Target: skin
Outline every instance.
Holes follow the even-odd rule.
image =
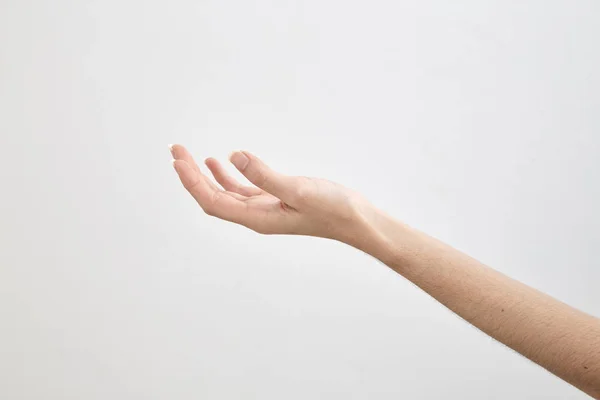
[[[220,187],[202,172],[188,151],[182,145],[172,145],[173,165],[183,185],[207,214],[245,226],[261,234],[284,234],[307,235],[337,240],[357,248],[373,256],[413,283],[477,328],[593,397],[600,400],[600,319],[582,312],[484,265],[465,254],[391,217],[372,205],[358,193],[327,180],[283,175],[273,170],[257,157],[246,151],[232,152],[229,160],[254,186],[244,186],[227,174],[221,164],[211,157],[204,162]]]

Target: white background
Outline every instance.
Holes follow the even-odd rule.
[[[592,314],[600,315],[599,267],[600,185],[598,178],[600,142],[600,7],[597,1],[504,1],[178,0],[170,1],[98,0],[46,1],[0,0],[0,399],[14,399],[584,399],[585,395],[465,323],[408,282],[368,256],[335,242],[303,237],[263,237],[245,229],[205,216],[182,188],[169,163],[168,142],[184,143],[201,159],[210,155],[224,159],[230,150],[247,148],[284,173],[323,176],[364,192],[377,206],[516,278]]]

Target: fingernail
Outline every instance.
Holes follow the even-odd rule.
[[[229,158],[236,168],[242,171],[245,169],[249,162],[249,158],[246,155],[239,151],[232,152]]]
[[[168,146],[171,153],[172,155],[173,151],[173,148],[174,144],[169,144]]]
[[[172,158],[171,163],[174,169],[176,169],[175,165],[175,161],[177,160],[173,159]]]

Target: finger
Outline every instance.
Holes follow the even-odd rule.
[[[189,151],[183,146],[179,144],[169,144],[169,148],[174,159],[179,160],[183,160],[196,171],[200,172],[200,169]]]
[[[235,192],[227,191],[223,191],[223,193],[232,197],[238,200],[243,201],[247,201],[251,198]]]
[[[192,168],[186,161],[180,160],[174,160],[173,165],[183,185],[207,214],[213,216],[229,221],[238,223],[244,225],[248,225],[248,208],[245,203],[224,192],[215,189],[203,175]]]
[[[261,160],[257,157],[246,151],[236,151],[231,154],[229,158],[236,168],[251,182],[260,188],[286,202],[293,197],[294,183],[293,178],[281,174],[274,171]]]
[[[172,144],[168,146],[174,159],[178,160],[182,160],[186,162],[193,170],[202,175],[202,176],[208,183],[213,189],[218,190],[218,187],[207,177],[202,173],[199,167],[191,154],[184,146],[177,144]]]
[[[225,190],[243,195],[244,196],[252,196],[261,194],[263,192],[259,188],[241,185],[237,180],[229,175],[221,164],[215,158],[207,158],[204,162],[213,175],[215,179]]]

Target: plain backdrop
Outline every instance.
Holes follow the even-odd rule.
[[[470,254],[501,271],[589,313],[600,315],[598,249],[600,245],[600,160],[600,4],[596,1],[512,1],[170,0],[0,0],[0,399],[582,399],[587,396],[465,323],[407,281],[367,255],[336,242],[302,237],[264,236],[206,216],[182,188],[170,164],[169,143],[185,143],[200,161],[211,155],[224,160],[232,149],[250,149],[281,172],[329,178],[365,193],[378,207]]]

